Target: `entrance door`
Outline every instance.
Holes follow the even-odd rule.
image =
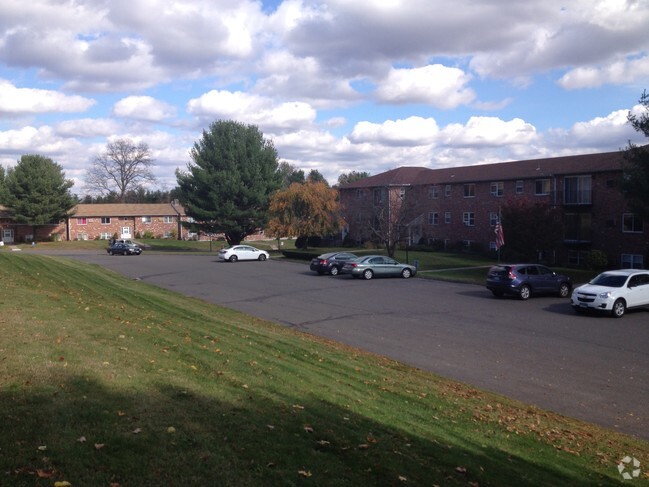
[[[122,230],[121,239],[130,239],[131,237],[131,228],[129,227],[122,227]]]
[[[2,236],[2,241],[5,243],[10,244],[14,242],[14,230],[12,229],[3,229]]]

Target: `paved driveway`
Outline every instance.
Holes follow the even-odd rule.
[[[213,255],[157,254],[144,252],[140,257],[109,256],[104,254],[79,254],[70,256],[101,265],[130,277],[235,309],[291,327],[393,358],[399,361],[573,417],[596,423],[649,440],[649,310],[630,312],[620,320],[604,317],[575,315],[567,300],[553,297],[534,298],[524,302],[514,299],[496,299],[482,286],[449,283],[420,279],[378,279],[363,281],[344,276],[334,278],[310,272],[307,264],[280,261],[221,263]]]

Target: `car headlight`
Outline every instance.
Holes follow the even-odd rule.
[[[612,293],[610,292],[603,292],[598,295],[601,298],[606,299],[610,298]]]

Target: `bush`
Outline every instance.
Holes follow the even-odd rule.
[[[585,260],[585,264],[588,269],[595,270],[605,269],[608,265],[608,259],[606,255],[603,251],[599,250],[591,250],[588,254]]]

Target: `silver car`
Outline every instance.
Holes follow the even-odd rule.
[[[369,255],[347,262],[342,268],[342,274],[350,274],[357,279],[361,277],[367,280],[377,277],[396,277],[409,278],[415,275],[417,271],[417,267],[407,264],[402,264],[389,257],[378,255]]]
[[[595,310],[611,313],[612,317],[621,318],[625,313],[626,309],[636,307],[649,306],[649,270],[633,269],[618,270],[603,272],[588,283],[574,289],[571,298],[571,304],[576,312],[583,312],[587,310]]]

